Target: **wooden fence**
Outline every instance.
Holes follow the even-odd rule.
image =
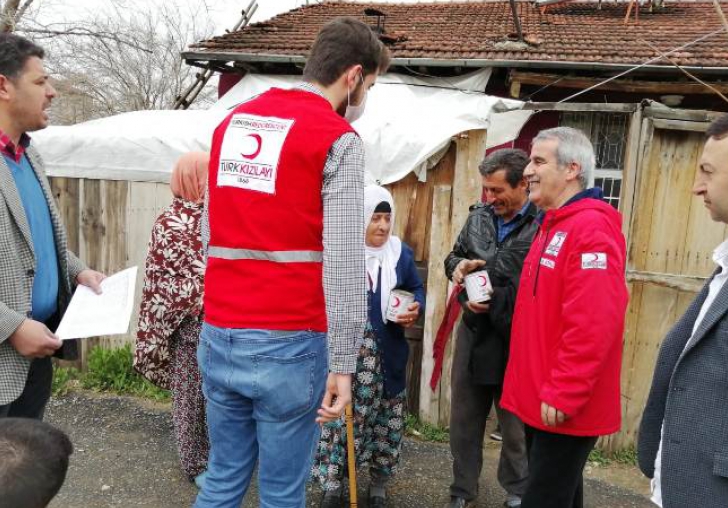
[[[50,177],[51,186],[65,222],[70,249],[92,268],[111,274],[129,266],[138,266],[135,302],[129,334],[123,336],[103,337],[82,340],[81,359],[77,365],[83,367],[88,350],[94,347],[115,348],[134,340],[142,285],[144,262],[153,223],[161,211],[169,205],[172,196],[167,183],[159,182],[140,182],[59,177]]]

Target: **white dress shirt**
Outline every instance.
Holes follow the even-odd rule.
[[[708,294],[695,321],[692,333],[694,335],[705,316],[724,284],[728,277],[728,240],[724,240],[714,251],[712,256],[713,260],[721,269],[720,273],[715,275],[710,284]],[[662,436],[655,460],[655,469],[653,478],[651,484],[652,495],[651,500],[658,507],[662,508],[661,471]],[[686,342],[686,347],[691,341]]]

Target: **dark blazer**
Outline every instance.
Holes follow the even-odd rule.
[[[368,291],[369,319],[374,331],[377,342],[382,351],[381,358],[384,380],[384,389],[385,397],[391,398],[396,396],[406,388],[406,370],[409,352],[409,345],[404,334],[404,327],[388,321],[386,326],[382,320],[381,309],[381,271],[376,292]],[[400,289],[413,293],[416,301],[420,303],[420,317],[425,311],[425,296],[423,284],[417,272],[412,249],[403,242],[401,254],[396,266],[397,284],[394,289]]]
[[[707,283],[685,313],[666,336],[660,350],[649,396],[639,431],[638,456],[640,469],[651,479],[654,474],[654,464],[660,441],[661,429],[664,423],[661,474],[663,508],[724,508],[728,506],[728,284],[724,285],[710,307],[691,341],[692,330],[708,291]]]
[[[31,318],[31,294],[36,263],[30,230],[24,209],[11,171],[0,155],[0,281],[0,369],[0,405],[8,404],[18,398],[24,388],[31,359],[21,356],[7,340],[26,318]],[[30,145],[26,153],[39,181],[49,207],[53,229],[59,266],[59,285],[58,306],[60,316],[65,311],[73,291],[76,277],[86,267],[77,257],[68,251],[65,230],[39,156]],[[77,357],[76,341],[65,341],[60,353],[63,358],[70,359]]]

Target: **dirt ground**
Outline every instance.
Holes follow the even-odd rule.
[[[192,506],[197,490],[179,470],[173,439],[169,406],[132,398],[103,395],[79,391],[51,401],[45,420],[69,432],[75,447],[67,480],[60,493],[51,504],[50,508],[100,508],[120,506],[128,507],[173,508]],[[389,492],[389,506],[408,508],[439,508],[447,504],[451,462],[448,445],[406,439],[400,471]],[[587,467],[586,508],[648,508],[652,506],[645,496],[648,491],[648,483],[635,468],[625,466]],[[486,457],[477,508],[496,508],[502,506],[505,495],[495,480],[495,466],[498,453],[498,443],[489,441],[485,450]],[[308,507],[318,507],[321,495],[317,488],[309,487]],[[257,507],[257,496],[253,487],[243,506],[247,508]],[[368,481],[363,476],[360,480],[360,506],[366,507],[364,492]]]

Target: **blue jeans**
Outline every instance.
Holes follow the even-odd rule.
[[[260,502],[261,508],[305,508],[305,485],[309,475],[314,450],[319,438],[320,428],[315,421],[316,413],[323,397],[328,369],[325,333],[305,331],[280,331],[218,328],[205,323],[202,329],[197,355],[203,381],[203,390],[207,403],[207,419],[211,448],[207,476],[193,508],[239,508],[248,487],[257,461]]]

